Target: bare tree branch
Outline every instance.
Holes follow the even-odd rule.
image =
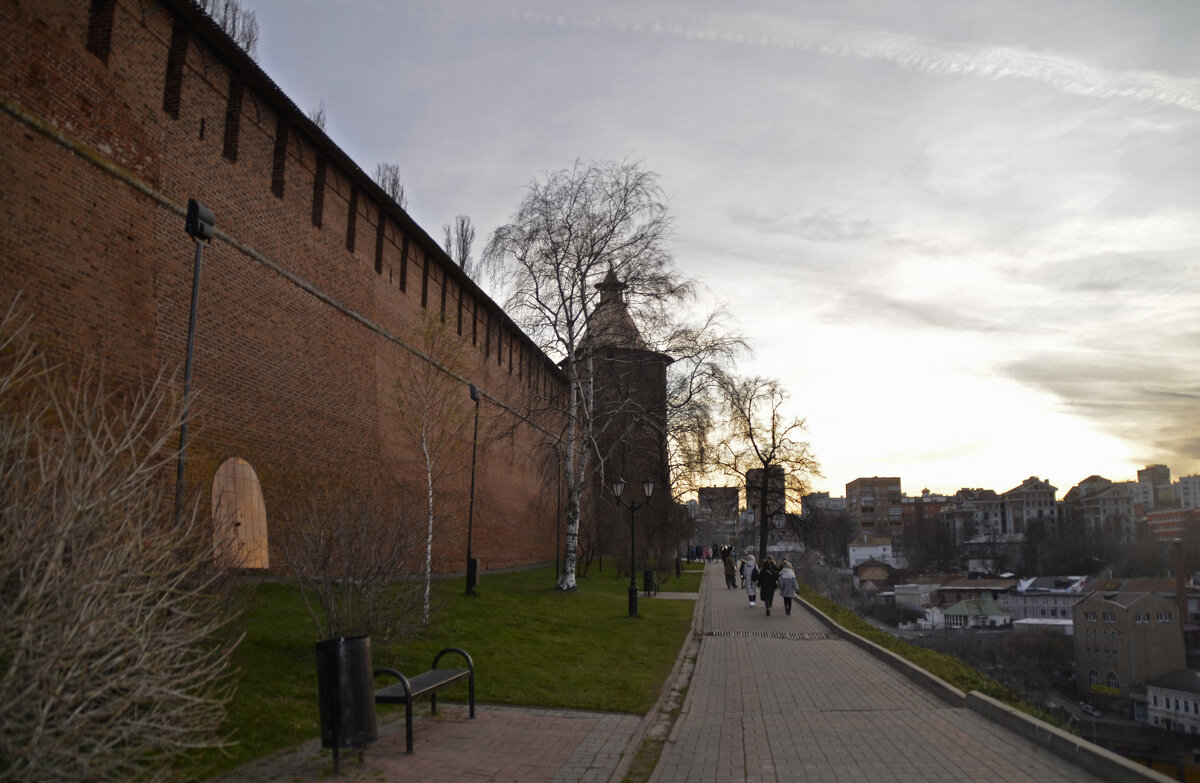
[[[217,23],[256,63],[258,59],[257,46],[260,32],[255,12],[243,9],[239,0],[196,0],[198,7]]]
[[[373,178],[385,192],[389,196],[403,209],[407,210],[408,200],[405,191],[405,187],[400,172],[399,165],[380,162],[376,166]]]
[[[327,117],[326,105],[324,99],[321,99],[317,107],[310,108],[307,113],[308,118],[320,129],[323,131],[326,129]]]
[[[447,224],[443,225],[444,237],[444,249],[448,256],[470,277],[474,278],[477,272],[472,253],[472,248],[476,235],[476,231],[469,217],[464,215],[457,215],[453,224]]]
[[[173,472],[180,405],[161,376],[146,389],[123,397],[106,391],[95,371],[41,366],[33,343],[14,333],[20,321],[10,309],[0,326],[0,581],[4,610],[0,615],[0,754],[14,779],[69,780],[160,780],[169,776],[173,764],[191,749],[224,745],[217,732],[233,687],[228,663],[237,641],[232,635],[228,583],[212,566],[213,532],[193,511],[175,526],[168,478]]]

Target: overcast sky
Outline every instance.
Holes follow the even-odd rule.
[[[367,172],[380,160],[400,164],[413,217],[434,237],[458,214],[470,215],[482,239],[511,214],[530,180],[576,160],[634,160],[660,175],[674,221],[672,244],[678,267],[730,307],[756,352],[741,370],[782,379],[826,474],[813,485],[838,496],[858,476],[900,476],[906,493],[982,487],[1005,491],[1036,474],[1065,491],[1091,474],[1130,480],[1145,463],[1165,462],[1176,476],[1200,472],[1200,0],[973,2],[803,1],[502,2],[498,0],[242,0],[260,22],[259,62],[302,109],[326,102],[329,134]]]

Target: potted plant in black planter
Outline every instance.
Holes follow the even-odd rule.
[[[361,752],[378,737],[375,707],[371,643],[372,635],[387,642],[420,622],[421,600],[419,585],[403,578],[413,572],[413,555],[419,552],[418,542],[407,540],[419,527],[405,516],[404,488],[395,486],[389,493],[358,487],[317,493],[296,511],[282,514],[285,530],[283,553],[319,634],[315,649],[322,746],[332,749],[335,775],[339,770],[339,755],[344,748]]]

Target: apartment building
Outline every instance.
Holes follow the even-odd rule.
[[[1094,474],[1068,491],[1063,500],[1063,523],[1081,528],[1088,536],[1102,536],[1109,540],[1127,542],[1135,539],[1135,491],[1129,487]]]
[[[1075,658],[1080,694],[1128,698],[1131,688],[1138,687],[1157,677],[1185,667],[1185,647],[1177,603],[1150,592],[1097,592],[1090,594],[1075,605],[1074,613]]]
[[[873,477],[856,479],[846,485],[846,506],[855,533],[871,536],[886,536],[901,539],[903,516],[901,481],[899,477]]]
[[[1003,512],[1001,522],[1001,532],[1025,535],[1031,525],[1041,526],[1046,532],[1053,533],[1057,531],[1057,488],[1036,476],[1031,476],[1023,481],[1020,485],[1001,494],[1003,505]]]
[[[1149,511],[1158,509],[1166,505],[1173,505],[1173,490],[1169,466],[1158,464],[1147,466],[1137,472],[1137,482],[1136,486],[1137,502],[1141,503],[1144,510]]]

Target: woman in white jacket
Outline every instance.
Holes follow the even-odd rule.
[[[749,599],[749,604],[751,607],[755,606],[756,596],[758,584],[758,570],[755,563],[755,557],[751,554],[747,554],[742,567],[743,573],[744,585],[747,591]]]
[[[798,580],[792,566],[788,560],[784,560],[782,564],[778,579],[779,583],[778,587],[780,595],[783,599],[785,610],[785,614],[790,615],[793,599],[796,595],[798,590]]]

